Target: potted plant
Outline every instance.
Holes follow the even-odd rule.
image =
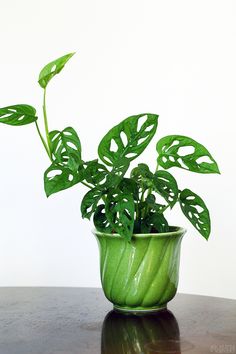
[[[29,105],[21,104],[0,108],[0,123],[16,126],[34,123],[43,145],[50,160],[50,165],[44,173],[44,186],[47,197],[80,183],[89,188],[82,201],[81,208],[82,217],[90,219],[92,215],[95,228],[94,232],[100,248],[101,280],[106,297],[113,303],[116,309],[127,311],[155,311],[166,307],[167,303],[173,298],[177,289],[181,239],[186,231],[183,227],[170,226],[164,215],[166,210],[178,204],[186,217],[205,239],[209,238],[211,228],[209,211],[201,198],[189,189],[180,189],[174,177],[168,170],[175,167],[198,173],[220,173],[217,164],[207,149],[196,141],[186,136],[172,135],[164,137],[157,142],[157,166],[154,172],[143,162],[129,172],[130,163],[144,151],[156,133],[158,122],[158,114],[146,113],[130,116],[114,127],[103,137],[98,147],[98,158],[87,162],[82,155],[80,138],[72,127],[68,127],[61,131],[49,131],[46,106],[46,90],[51,79],[60,72],[74,53],[71,53],[49,63],[41,70],[38,81],[43,90],[43,113],[45,136],[41,133],[35,108]],[[185,151],[189,147],[193,151]]]

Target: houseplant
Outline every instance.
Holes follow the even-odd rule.
[[[169,226],[164,214],[167,209],[179,204],[184,214],[206,240],[210,234],[210,215],[204,201],[195,193],[188,189],[180,190],[174,177],[166,170],[175,167],[198,173],[219,173],[217,163],[205,147],[189,137],[177,135],[166,136],[157,142],[157,167],[153,173],[146,164],[141,163],[128,174],[130,163],[143,152],[154,136],[158,125],[158,115],[148,113],[136,115],[127,118],[110,130],[103,138],[98,147],[98,159],[86,161],[82,158],[81,143],[76,131],[70,126],[61,131],[49,131],[46,106],[46,92],[50,80],[62,70],[74,53],[70,53],[49,63],[41,70],[38,81],[43,90],[43,114],[45,138],[40,130],[36,109],[29,105],[21,104],[0,108],[0,123],[18,126],[34,123],[51,164],[44,173],[44,188],[47,196],[71,187],[79,183],[89,188],[82,201],[81,208],[82,217],[90,219],[92,215],[95,227],[94,233],[99,243],[101,264],[101,280],[106,297],[112,302],[117,309],[128,311],[155,311],[166,307],[167,302],[171,300],[177,291],[180,245],[185,229],[178,227]],[[186,148],[192,148],[190,153]]]

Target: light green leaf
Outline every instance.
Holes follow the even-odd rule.
[[[129,117],[111,129],[104,137],[101,141],[98,148],[98,152],[99,156],[103,162],[109,166],[111,166],[117,161],[125,157],[130,161],[134,159],[142,153],[149,143],[154,135],[156,131],[158,122],[158,115],[146,113],[141,114]]]
[[[36,111],[32,106],[24,104],[17,104],[19,105],[14,105],[2,108],[0,108],[0,123],[2,123],[14,126],[20,126],[24,125],[29,124],[36,121],[38,118],[36,115]]]
[[[189,137],[177,135],[171,135],[163,138],[157,143],[157,151],[159,155],[157,161],[164,169],[168,169],[172,167],[178,167],[187,170],[199,173],[220,173],[217,163],[207,149],[202,145]]]
[[[130,241],[133,234],[134,224],[134,212],[135,208],[133,196],[131,194],[125,193],[118,189],[119,190],[114,190],[109,193],[106,200],[105,207],[105,211],[107,219],[110,224],[115,231],[127,240]]]
[[[181,208],[184,214],[192,224],[199,232],[205,239],[208,239],[210,234],[211,228],[210,214],[203,200],[196,194],[190,190],[188,189],[184,189],[181,193],[179,197],[179,200]]]
[[[75,53],[70,53],[68,54],[63,56],[47,64],[41,71],[39,75],[38,83],[42,88],[46,88],[47,85],[51,79],[63,69],[65,65],[68,61]]]

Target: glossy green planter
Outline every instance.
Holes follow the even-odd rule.
[[[166,233],[152,234],[134,234],[130,243],[126,241],[118,234],[106,234],[96,231],[94,233],[98,241],[100,252],[100,270],[102,286],[107,299],[112,302],[117,310],[128,312],[151,311],[156,311],[166,308],[167,304],[175,295],[177,290],[180,254],[180,249],[182,238],[186,231],[182,228],[178,227],[172,227],[170,232]]]

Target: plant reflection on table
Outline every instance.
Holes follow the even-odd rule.
[[[153,314],[144,314],[140,315],[124,314],[113,311],[109,312],[104,320],[102,332],[101,354],[145,354],[168,353],[177,354],[181,353],[180,342],[180,336],[178,323],[171,311],[166,310]]]

